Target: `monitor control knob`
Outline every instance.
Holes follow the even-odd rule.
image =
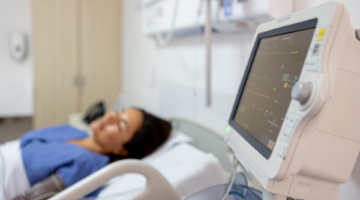
[[[309,82],[306,83],[302,82],[297,82],[293,87],[291,94],[292,99],[299,101],[301,104],[305,104],[309,99],[311,95],[312,88],[312,84]]]

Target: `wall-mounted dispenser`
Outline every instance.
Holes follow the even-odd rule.
[[[9,51],[12,58],[16,61],[20,61],[24,60],[27,56],[28,52],[28,39],[26,33],[19,31],[14,31],[10,33],[9,40]]]

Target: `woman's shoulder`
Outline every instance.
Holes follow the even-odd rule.
[[[68,187],[72,185],[78,181],[106,166],[109,162],[108,156],[103,155],[91,152],[87,150],[72,144],[67,144],[70,150],[71,148],[73,152],[71,156],[71,160],[69,160],[58,167],[56,171]]]
[[[63,133],[66,131],[67,132],[73,132],[86,134],[86,132],[76,128],[68,124],[59,124],[61,125],[57,125],[45,127],[33,130],[26,133],[25,135],[32,134],[44,134],[60,132]]]
[[[64,125],[60,125],[42,128],[34,130],[31,131],[26,133],[25,135],[21,137],[21,140],[22,146],[30,141],[36,140],[40,140],[46,142],[60,140],[78,139],[87,137],[88,135],[86,132],[73,127],[67,124],[62,124]]]
[[[29,181],[33,184],[45,178],[49,175],[55,173],[63,174],[62,178],[67,177],[72,175],[76,177],[80,175],[83,177],[107,165],[109,160],[107,156],[93,153],[75,145],[66,143],[59,142],[57,143],[45,143],[37,145],[30,145],[25,147],[22,151],[22,155],[23,163],[28,175]]]

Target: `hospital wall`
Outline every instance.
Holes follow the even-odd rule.
[[[250,31],[239,34],[213,34],[212,51],[212,103],[210,107],[206,106],[205,87],[205,39],[203,35],[192,36],[173,40],[166,47],[159,47],[154,39],[147,36],[141,31],[141,8],[137,5],[137,1],[124,0],[123,12],[122,59],[123,74],[122,81],[124,106],[139,106],[167,118],[173,115],[180,115],[205,122],[214,126],[221,130],[225,130],[230,111],[251,49],[251,43],[255,31]],[[352,20],[352,25],[356,28],[360,28],[360,14],[358,10],[360,6],[360,0],[339,0],[346,5]],[[308,6],[316,6],[329,0],[308,0]]]
[[[0,143],[2,143],[17,138],[24,133],[32,128],[32,105],[33,101],[32,84],[33,80],[32,73],[32,51],[30,50],[26,59],[19,62],[12,59],[9,53],[9,34],[13,31],[23,31],[31,38],[31,0],[0,0]],[[18,116],[15,118],[9,117],[14,115]],[[31,47],[31,41],[30,39],[29,47]],[[1,119],[1,117],[7,117],[6,119]],[[18,97],[14,101],[14,97]],[[9,101],[12,104],[9,106]]]
[[[31,42],[31,0],[0,0],[0,117],[25,116],[33,116],[33,76]],[[10,56],[9,49],[9,40],[10,34],[15,31],[24,32],[29,40],[29,49],[27,57],[21,61],[16,61]]]

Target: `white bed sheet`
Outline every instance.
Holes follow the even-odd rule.
[[[221,166],[216,157],[212,155],[201,151],[190,144],[191,139],[183,134],[180,133],[172,135],[169,141],[153,154],[143,159],[143,161],[149,164],[158,170],[170,183],[176,190],[181,197],[184,198],[205,188],[220,184],[223,184],[227,182]],[[146,180],[144,176],[137,174],[125,174],[111,179],[100,193],[97,199],[128,199],[143,191],[146,184]]]
[[[23,163],[22,161],[22,157],[20,145],[20,140],[14,140],[1,145],[0,146],[0,151],[4,162],[0,162],[0,200],[4,200],[11,199],[23,192],[30,187]],[[6,193],[2,196],[2,192],[3,186]],[[4,182],[4,186],[2,184]]]

